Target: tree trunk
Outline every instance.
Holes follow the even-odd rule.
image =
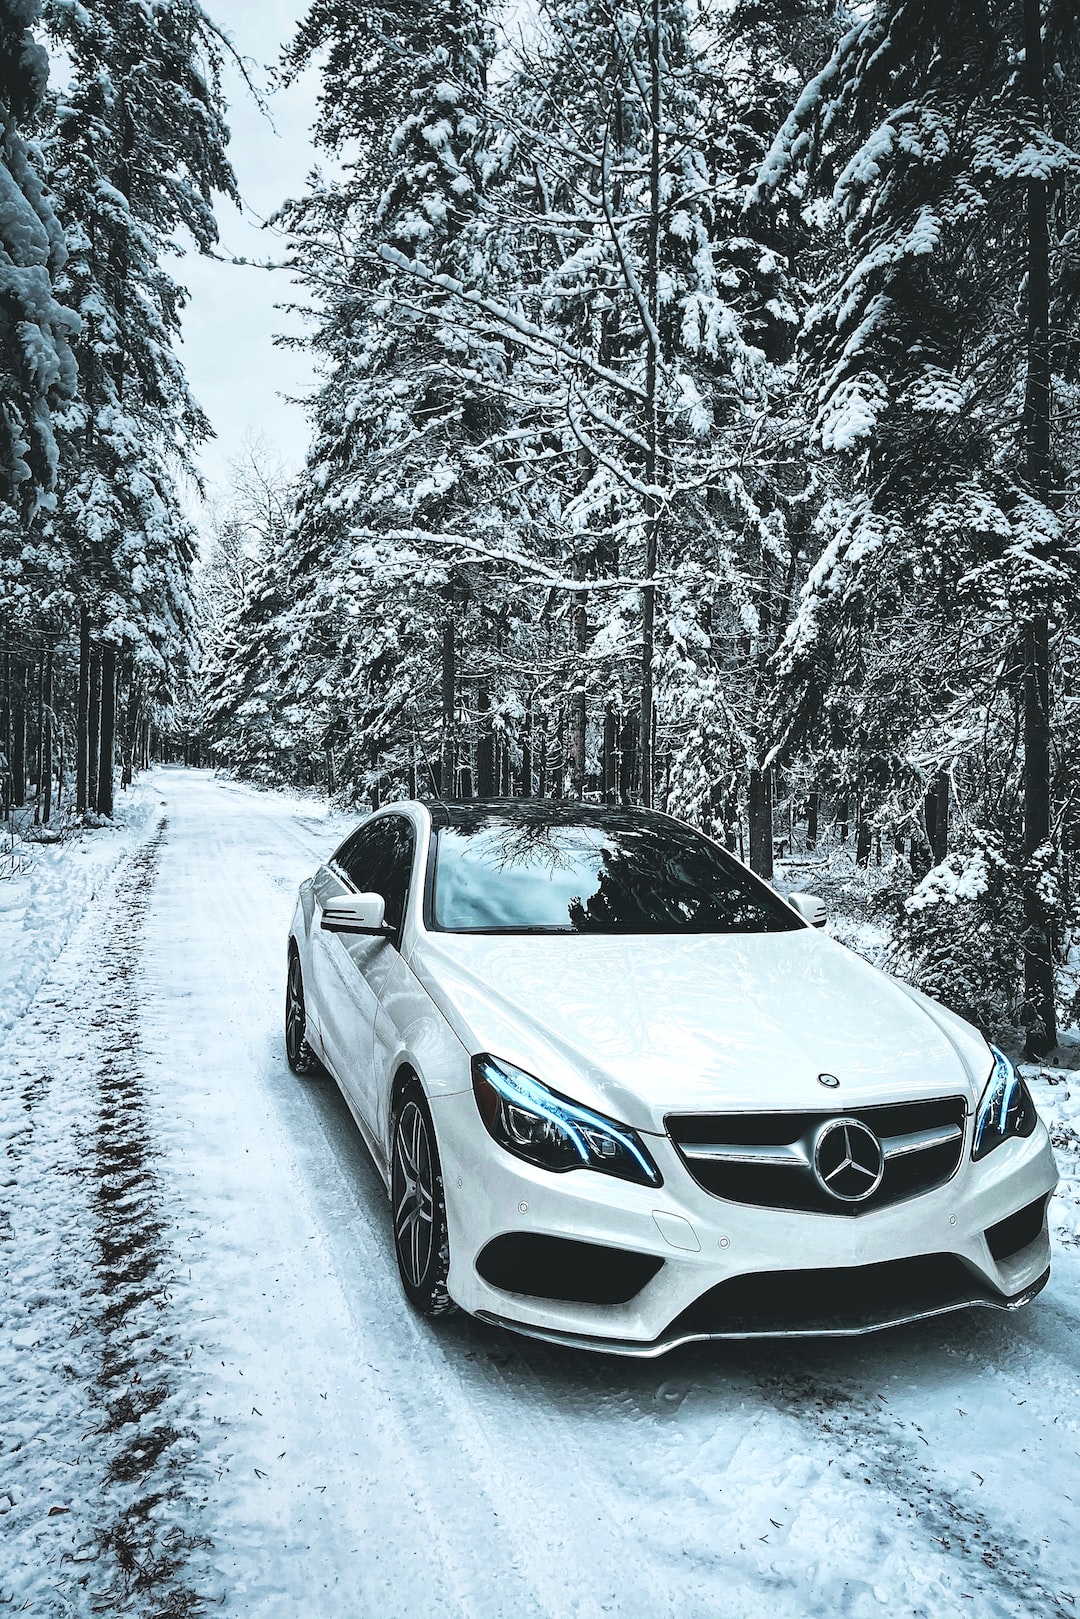
[[[923,819],[927,842],[933,857],[936,844],[937,822],[937,795],[936,782],[924,793],[923,802]]]
[[[88,809],[97,810],[100,739],[101,651],[91,643],[89,670],[87,740]]]
[[[12,664],[12,751],[11,755],[12,803],[17,809],[25,804],[26,778],[26,666],[20,660]]]
[[[820,792],[816,789],[811,789],[807,799],[807,819],[806,846],[807,852],[816,849],[819,833],[818,829],[820,802]]]
[[[478,733],[476,754],[477,760],[477,795],[480,799],[495,797],[495,773],[494,736],[490,721],[490,694],[488,682],[482,679],[478,681],[477,692]]]
[[[620,798],[623,803],[630,802],[637,777],[637,743],[641,717],[629,713],[622,727],[621,740],[621,767]]]
[[[551,793],[554,798],[561,799],[565,792],[566,730],[566,721],[565,706],[560,702],[557,713],[555,757],[553,763]]]
[[[137,681],[134,674],[133,661],[129,656],[126,662],[126,673],[128,685],[126,709],[122,741],[122,771],[121,784],[124,789],[133,783],[135,739],[139,722],[140,695]]]
[[[0,750],[3,754],[2,793],[2,806],[3,819],[7,821],[11,813],[11,737],[12,667],[10,653],[5,650],[3,658],[3,729],[0,738]]]
[[[116,652],[113,646],[107,645],[101,648],[100,699],[100,735],[98,765],[97,812],[111,819],[114,811],[114,770],[116,683]]]
[[[43,693],[41,739],[42,797],[42,819],[45,825],[50,824],[53,804],[53,743],[54,719],[52,707],[53,695],[53,653],[51,649],[44,654],[42,683]]]
[[[618,716],[610,705],[604,712],[602,748],[603,794],[604,803],[615,804],[618,800]]]
[[[88,745],[90,655],[91,651],[89,610],[84,606],[80,609],[79,632],[79,663],[76,726],[76,809],[79,814],[84,815],[89,805]]]
[[[443,628],[441,683],[441,739],[439,792],[445,798],[453,798],[455,794],[455,747],[454,726],[456,691],[456,661],[455,628],[453,620],[448,617]]]
[[[947,859],[949,847],[950,811],[950,790],[951,786],[949,772],[943,768],[937,775],[934,791],[934,827],[932,839],[934,865],[940,865]]]
[[[726,786],[723,791],[722,803],[723,843],[730,853],[735,853],[740,844],[742,832],[742,824],[739,809],[738,784],[740,767],[738,759],[733,757],[730,761],[730,769]]]
[[[652,491],[657,481],[659,438],[659,367],[661,192],[661,146],[663,103],[662,0],[652,0],[649,30],[650,202],[647,237],[646,294],[650,329],[646,331],[645,418],[646,451],[644,458],[645,483]],[[642,658],[639,745],[641,803],[650,808],[653,802],[653,756],[654,710],[653,665],[655,639],[655,578],[658,560],[659,503],[652,492],[645,496],[646,532],[645,581],[642,592]]]
[[[1033,1058],[1047,1055],[1057,1044],[1052,918],[1041,888],[1042,851],[1051,846],[1050,672],[1048,615],[1044,607],[1036,609],[1023,628],[1024,841],[1023,893],[1025,920],[1024,948],[1027,1051]],[[1027,180],[1027,372],[1023,422],[1027,477],[1034,497],[1048,505],[1051,497],[1051,403],[1049,229],[1047,185],[1043,179]],[[1040,0],[1024,0],[1024,67],[1027,91],[1039,128],[1044,124],[1044,70]]]
[[[526,697],[525,706],[525,713],[522,741],[521,787],[523,796],[531,798],[533,791],[533,699],[531,691]]]
[[[869,868],[872,850],[872,835],[870,825],[863,819],[860,811],[856,832],[856,862],[859,867]]]
[[[35,792],[34,825],[40,825],[42,820],[43,776],[45,771],[44,748],[44,657],[40,657],[38,661],[35,754]]]
[[[372,775],[371,792],[371,805],[373,811],[379,809],[381,804],[379,758],[379,750],[377,741],[373,740],[369,744],[369,764]]]
[[[748,796],[748,805],[750,868],[763,878],[772,879],[773,873],[772,801],[771,775],[769,771],[754,767],[749,771]]]
[[[571,796],[579,800],[583,799],[585,783],[586,754],[587,702],[584,656],[587,647],[588,627],[587,609],[583,600],[575,602],[573,610],[574,649],[576,653],[574,683],[571,696],[571,723],[570,754]]]

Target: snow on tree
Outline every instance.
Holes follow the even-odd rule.
[[[261,780],[308,780],[293,718],[281,703],[279,675],[284,659],[285,616],[289,601],[284,582],[283,550],[295,497],[295,485],[262,442],[255,440],[248,445],[242,458],[231,465],[226,500],[213,516],[209,556],[196,573],[196,591],[203,648],[198,681],[197,733],[213,737],[213,754],[245,777]]]
[[[33,125],[45,95],[48,73],[47,53],[31,31],[41,15],[38,0],[2,0],[0,7],[0,60],[4,65],[0,88],[0,335],[0,502],[29,516],[51,489],[55,478],[57,455],[52,413],[75,389],[75,366],[69,342],[79,322],[55,297],[55,280],[65,260],[63,234],[43,182],[38,154],[24,132]]]
[[[762,30],[739,7],[719,21],[701,8],[664,2],[610,12],[586,3],[543,5],[534,43],[492,116],[505,132],[492,157],[507,177],[493,204],[503,212],[498,260],[508,281],[501,307],[489,299],[483,313],[529,361],[528,388],[533,410],[558,444],[558,458],[539,456],[530,472],[562,530],[561,556],[585,586],[571,608],[579,667],[574,672],[572,786],[613,785],[609,761],[586,771],[586,728],[594,739],[589,758],[608,751],[612,719],[625,736],[620,785],[648,801],[671,784],[682,812],[718,825],[726,793],[717,791],[734,745],[740,784],[762,750],[752,724],[758,629],[771,617],[765,599],[788,574],[787,499],[803,480],[762,477],[776,457],[770,441],[798,320],[798,296],[781,255],[779,231],[763,209],[751,222],[742,213],[742,188],[767,93],[781,97],[784,55],[774,30]],[[641,594],[607,588],[620,573],[642,581]],[[741,677],[721,648],[728,634]],[[635,640],[640,669],[631,673]]]
[[[47,0],[44,18],[69,73],[69,83],[53,98],[53,128],[44,144],[50,181],[66,231],[67,259],[61,286],[80,316],[78,396],[63,413],[58,501],[51,532],[68,552],[68,599],[89,617],[90,655],[100,657],[107,687],[125,681],[129,710],[172,704],[191,667],[195,647],[190,578],[197,542],[180,497],[177,478],[193,476],[192,454],[211,427],[190,394],[175,347],[185,293],[164,266],[185,237],[203,252],[216,242],[213,193],[235,196],[218,78],[222,45],[213,25],[195,0],[161,0],[151,8],[131,0],[104,0],[78,7]]]
[[[293,609],[286,686],[296,710],[310,715],[312,753],[336,755],[339,774],[369,794],[380,775],[423,772],[437,755],[444,779],[487,792],[500,783],[615,796],[673,791],[684,812],[719,825],[732,794],[716,785],[734,766],[736,799],[766,752],[757,696],[767,648],[783,623],[806,484],[790,434],[780,456],[774,417],[789,377],[799,295],[784,262],[791,229],[766,208],[747,218],[741,198],[790,75],[789,46],[806,35],[786,14],[781,35],[737,6],[720,26],[700,9],[667,0],[614,13],[576,0],[553,0],[541,8],[527,50],[493,49],[487,20],[469,6],[438,9],[419,38],[409,8],[314,6],[288,59],[293,72],[320,51],[326,64],[319,132],[344,166],[344,178],[286,207],[295,267],[313,292],[320,319],[312,342],[327,366],[289,561]],[[772,838],[763,822],[754,855],[764,867]],[[361,80],[350,67],[362,50],[375,69]]]
[[[788,636],[783,667],[802,735],[827,716],[839,732],[877,735],[879,780],[870,780],[868,746],[859,746],[860,790],[875,794],[888,822],[921,813],[928,790],[945,816],[950,793],[958,794],[973,836],[1000,835],[1025,894],[1025,926],[1020,931],[1027,995],[1015,997],[1033,1048],[1054,1042],[1053,919],[1043,868],[1054,839],[1051,814],[1049,647],[1078,600],[1074,541],[1056,487],[1052,377],[1069,378],[1077,359],[1076,285],[1068,227],[1080,163],[1072,79],[1080,27],[1072,5],[1003,0],[930,6],[923,0],[880,0],[848,30],[825,68],[808,82],[765,158],[751,200],[788,192],[842,232],[842,243],[805,326],[815,432],[836,487],[819,520],[819,550]],[[1024,776],[1004,767],[1016,711],[1024,733]]]
[[[500,532],[503,514],[492,486],[493,459],[485,444],[496,421],[482,381],[499,378],[505,366],[498,343],[461,333],[444,291],[412,290],[402,299],[392,271],[366,246],[374,239],[403,255],[422,250],[439,272],[470,278],[475,267],[470,232],[483,182],[476,161],[481,125],[474,105],[483,83],[489,38],[480,9],[461,4],[427,13],[422,29],[408,7],[396,18],[388,7],[356,19],[351,8],[315,7],[289,60],[297,67],[315,47],[328,51],[327,88],[320,131],[346,167],[344,181],[315,188],[283,214],[294,238],[293,263],[319,297],[321,319],[313,340],[327,376],[314,405],[315,434],[288,558],[295,597],[291,658],[283,676],[290,696],[310,716],[312,753],[327,759],[327,770],[377,794],[382,779],[413,780],[450,750],[454,703],[445,722],[439,675],[446,630],[460,635],[459,619],[486,606],[477,566],[448,571],[437,537],[467,511],[473,533]],[[390,53],[387,75],[339,85],[335,75],[358,28],[395,31],[397,51]],[[386,117],[377,156],[368,140],[374,108]],[[399,52],[407,48],[411,70],[402,76]]]

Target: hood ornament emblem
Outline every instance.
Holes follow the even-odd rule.
[[[817,1076],[819,1084],[831,1089],[839,1088],[840,1082],[837,1076],[830,1073],[822,1073]]]
[[[885,1155],[878,1137],[858,1119],[847,1117],[827,1120],[816,1133],[812,1156],[812,1173],[822,1190],[843,1203],[860,1203],[871,1197],[881,1183],[885,1169]]]

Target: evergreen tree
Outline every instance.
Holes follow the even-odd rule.
[[[508,339],[532,355],[526,385],[563,458],[538,457],[534,474],[563,523],[562,555],[587,584],[572,612],[583,653],[575,678],[576,790],[584,786],[585,691],[589,680],[621,722],[627,718],[638,762],[632,787],[648,803],[662,781],[652,750],[655,734],[680,811],[715,825],[724,820],[732,748],[738,785],[759,783],[764,740],[758,722],[761,655],[785,617],[777,598],[790,588],[790,502],[802,484],[791,445],[784,477],[774,476],[780,404],[798,320],[799,294],[786,269],[778,224],[766,209],[744,218],[741,189],[782,87],[797,29],[766,26],[746,7],[717,18],[702,8],[659,1],[613,13],[590,4],[552,0],[540,10],[544,29],[505,103],[508,190],[500,263],[511,266],[503,324]],[[638,601],[605,588],[613,572],[644,580]],[[752,853],[762,870],[771,858],[771,830],[762,825]],[[628,690],[627,647],[640,638],[640,673]]]
[[[36,153],[27,138],[45,96],[48,68],[46,53],[31,31],[41,12],[37,0],[1,0],[0,11],[0,265],[0,507],[16,508],[24,517],[32,513],[53,485],[56,468],[56,448],[52,417],[57,406],[73,392],[76,372],[69,342],[79,323],[55,296],[55,280],[65,260],[63,234],[44,186]]]
[[[820,448],[835,463],[836,497],[823,511],[823,549],[809,576],[784,663],[805,726],[830,709],[843,728],[870,699],[869,727],[893,747],[883,774],[908,778],[915,802],[950,778],[963,784],[969,821],[1003,843],[1024,890],[1025,1019],[1032,1049],[1045,1049],[1056,1040],[1052,979],[1055,841],[1050,812],[1050,642],[1076,603],[1074,550],[1058,497],[1051,398],[1052,376],[1071,376],[1077,361],[1076,282],[1068,236],[1077,176],[1075,74],[1080,25],[1072,5],[1032,0],[880,0],[844,37],[827,66],[805,87],[762,169],[755,197],[806,185],[836,211],[845,245],[806,329]],[[1024,736],[1024,779],[1000,776],[1016,711]],[[989,773],[983,767],[987,727],[998,736]],[[900,648],[921,636],[916,664]]]
[[[321,321],[313,340],[327,373],[314,407],[315,430],[305,485],[286,559],[292,608],[289,663],[282,673],[289,697],[309,718],[311,752],[338,763],[326,768],[370,795],[382,780],[415,780],[419,752],[440,755],[439,663],[444,623],[469,610],[473,587],[466,576],[455,579],[424,542],[467,510],[478,525],[490,496],[484,441],[491,423],[467,372],[501,364],[489,341],[471,345],[446,319],[446,293],[400,298],[394,271],[370,252],[371,241],[386,241],[396,253],[423,252],[440,270],[469,275],[468,232],[482,184],[476,158],[480,126],[473,104],[483,84],[488,43],[482,13],[470,4],[449,4],[426,13],[422,30],[409,8],[396,17],[388,7],[354,16],[351,8],[315,7],[289,58],[293,70],[320,46],[329,60],[319,134],[345,162],[346,182],[317,188],[283,214],[295,242],[292,261],[320,295]],[[339,84],[338,73],[359,28],[374,46],[392,28],[394,48],[384,51],[388,82]],[[394,124],[382,126],[379,163],[369,144],[373,102]]]
[[[64,414],[59,499],[52,532],[69,556],[68,592],[88,612],[92,641],[107,668],[118,661],[132,691],[127,711],[173,702],[191,667],[194,633],[189,581],[197,543],[177,488],[177,476],[194,476],[192,454],[211,428],[191,396],[175,348],[185,293],[164,267],[182,232],[203,252],[217,240],[211,200],[215,192],[235,197],[218,76],[221,46],[215,29],[195,0],[162,0],[150,9],[134,0],[101,0],[78,8],[48,0],[45,19],[70,68],[70,82],[55,104],[55,130],[46,144],[50,178],[67,234],[67,262],[61,286],[83,321],[78,342],[79,394]]]

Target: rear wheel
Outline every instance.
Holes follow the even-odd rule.
[[[321,1065],[306,1037],[306,1009],[301,965],[298,952],[294,946],[289,953],[285,1014],[285,1045],[288,1064],[293,1073],[302,1076],[314,1074],[319,1071]]]
[[[419,1081],[413,1080],[402,1094],[394,1117],[391,1184],[395,1253],[403,1288],[411,1304],[423,1315],[432,1317],[444,1314],[453,1307],[446,1285],[449,1268],[449,1248],[441,1167],[430,1112]]]

